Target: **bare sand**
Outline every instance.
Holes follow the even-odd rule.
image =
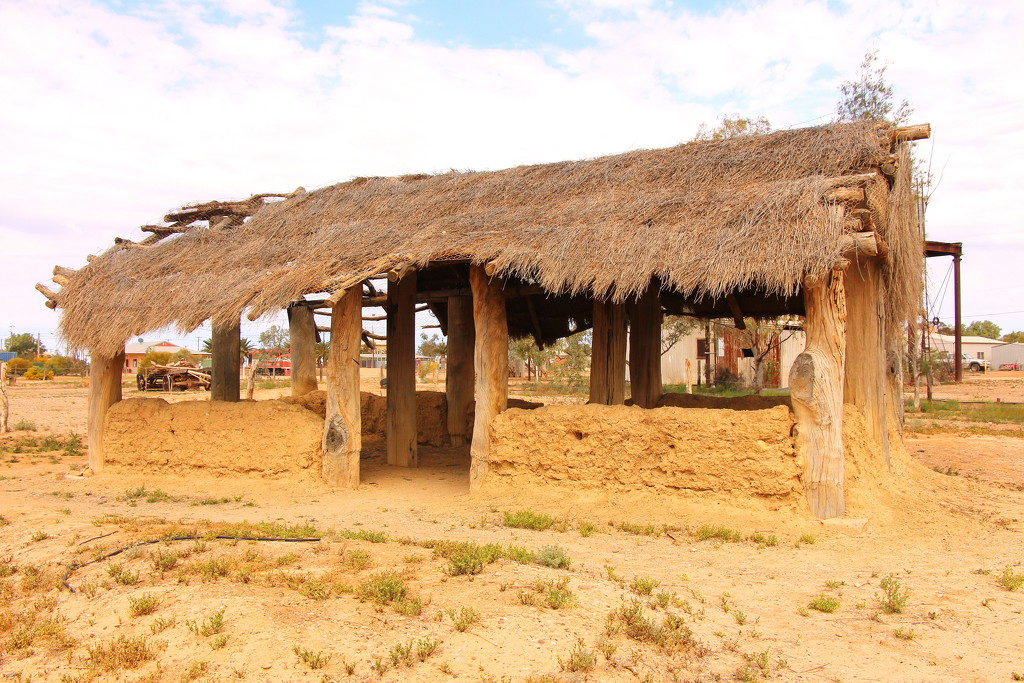
[[[864,458],[851,460],[852,514],[824,524],[789,506],[771,507],[758,497],[630,494],[609,490],[522,486],[469,494],[467,451],[423,446],[421,468],[412,471],[384,465],[381,442],[370,439],[364,453],[362,485],[355,491],[332,491],[315,482],[273,481],[234,476],[155,474],[113,468],[88,479],[73,476],[85,466],[84,454],[12,452],[24,438],[84,431],[85,391],[71,383],[20,383],[12,388],[12,421],[34,421],[41,432],[18,432],[0,439],[0,674],[16,680],[193,680],[542,681],[578,680],[1003,681],[1024,673],[1024,588],[1009,592],[997,582],[1004,569],[1024,574],[1024,438],[954,434],[910,438],[891,475]],[[55,587],[66,566],[181,528],[203,533],[243,521],[312,526],[327,533],[319,543],[184,541],[149,544],[75,570],[67,581],[77,592]],[[437,539],[538,548],[559,545],[572,561],[567,570],[498,559],[474,575],[450,575],[447,561],[424,546]],[[675,648],[607,632],[607,616],[635,600],[653,624],[679,624]],[[397,572],[423,607],[419,615],[399,614],[393,606],[362,602],[350,591],[383,570]],[[131,669],[102,670],[100,649],[120,637],[143,638],[155,657]],[[554,516],[560,522],[544,532],[504,526],[504,513],[524,509]],[[909,592],[901,614],[880,609],[881,581],[891,575]],[[589,673],[566,671],[579,638],[596,661]],[[435,652],[405,667],[399,646],[437,641]],[[551,609],[544,581],[556,587],[561,580],[572,595],[569,605]],[[744,540],[698,540],[701,526],[729,528]],[[160,599],[152,615],[131,616],[131,602],[149,594]],[[479,620],[459,632],[450,610],[474,609]],[[294,649],[331,656],[323,668],[313,670]],[[830,614],[807,607],[823,593],[839,602]],[[220,634],[195,633],[222,609],[224,623]],[[630,588],[636,578],[658,582],[650,595]],[[160,573],[155,564],[173,552],[177,565]]]

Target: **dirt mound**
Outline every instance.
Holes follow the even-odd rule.
[[[162,399],[138,398],[125,400],[111,406],[106,418],[104,441],[105,462],[113,466],[128,466],[134,469],[169,471],[197,468],[213,474],[254,474],[318,479],[323,421],[307,410],[280,400],[232,402],[191,401],[171,404]]]
[[[623,406],[586,405],[582,406],[547,406],[528,411],[512,409],[500,414],[493,423],[494,437],[487,483],[513,483],[517,486],[531,482],[623,490],[651,489],[729,492],[764,497],[786,497],[802,495],[799,467],[791,434],[793,419],[789,410],[781,406],[759,411],[708,410],[672,407],[649,410]]]
[[[791,406],[789,396],[764,396],[750,395],[734,397],[724,397],[695,394],[677,393],[664,393],[657,403],[657,407],[670,407],[741,410],[762,410],[778,406]]]

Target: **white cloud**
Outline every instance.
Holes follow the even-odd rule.
[[[999,248],[964,263],[968,285],[977,261],[990,271],[1012,272],[1006,252],[1023,247],[1016,205],[1020,203],[1022,87],[1009,65],[1019,62],[1024,23],[1013,2],[988,3],[982,7],[944,0],[865,0],[841,13],[811,0],[765,0],[703,14],[643,0],[565,0],[594,43],[576,51],[554,48],[541,52],[450,47],[420,40],[404,3],[365,3],[344,26],[330,27],[316,43],[301,31],[295,8],[268,0],[172,0],[124,14],[84,0],[74,3],[28,0],[0,5],[0,150],[0,233],[28,255],[2,269],[0,288],[18,293],[3,308],[13,324],[39,328],[56,322],[30,288],[56,261],[68,266],[184,202],[324,185],[358,175],[493,168],[674,144],[726,111],[767,116],[776,126],[801,124],[832,113],[839,81],[852,74],[867,47],[874,44],[892,64],[889,74],[898,94],[912,100],[920,120],[934,123],[936,164],[949,163],[929,216],[933,237]],[[27,245],[43,240],[48,248],[34,253]]]

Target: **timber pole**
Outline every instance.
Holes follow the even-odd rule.
[[[214,320],[212,324],[212,357],[211,400],[217,401],[236,402],[240,401],[240,371],[241,357],[240,334],[240,321],[238,317],[226,320]]]
[[[499,278],[488,278],[481,266],[470,265],[470,281],[473,293],[473,314],[476,334],[474,359],[476,375],[474,428],[471,446],[470,488],[475,491],[483,484],[488,470],[491,438],[490,426],[494,418],[507,408],[508,386],[508,332],[503,283]]]
[[[6,434],[9,430],[9,402],[7,388],[8,381],[7,377],[6,362],[0,362],[0,434]]]
[[[298,397],[318,389],[316,374],[316,327],[314,317],[314,312],[309,306],[289,306],[288,313],[290,341],[291,375],[291,395]]]
[[[387,319],[387,345],[386,444],[388,464],[403,467],[418,467],[416,406],[415,335],[416,270],[409,269],[396,281],[389,282],[386,307]]]
[[[963,376],[962,320],[961,309],[961,298],[960,265],[961,257],[960,253],[953,253],[954,314],[954,348],[955,357],[954,368],[954,378],[957,383],[962,382]]]
[[[662,317],[660,290],[656,283],[652,283],[640,296],[631,308],[629,332],[629,359],[631,383],[631,396],[634,404],[643,408],[655,408],[661,396],[662,385],[661,376],[661,339]]]
[[[797,447],[804,459],[803,486],[812,514],[823,519],[841,516],[845,511],[844,484],[844,452],[842,436],[843,416],[843,394],[846,352],[846,308],[845,275],[842,270],[833,270],[821,279],[805,278],[804,289],[806,350],[797,356],[790,373],[791,399],[797,423]]]
[[[844,402],[858,407],[864,415],[870,437],[880,449],[888,466],[889,462],[889,447],[886,397],[888,381],[882,277],[880,265],[874,258],[862,258],[850,264],[845,273],[845,281],[847,312],[846,359],[844,373]]]
[[[446,372],[447,425],[452,446],[463,446],[467,441],[466,433],[470,407],[473,401],[474,383],[474,360],[475,330],[473,316],[473,301],[471,297],[449,297],[448,302],[447,367]]]
[[[122,350],[112,355],[107,355],[93,352],[90,361],[90,380],[88,396],[88,463],[91,470],[97,473],[103,469],[104,462],[103,441],[105,425],[105,417],[110,406],[122,399],[122,388],[121,384],[122,372],[125,360],[125,354]]]
[[[625,375],[627,330],[625,304],[594,300],[590,389],[590,403],[613,405],[622,405],[625,397]]]
[[[328,362],[325,426],[322,447],[322,477],[329,486],[351,489],[358,487],[360,479],[361,430],[359,361],[362,324],[361,317],[361,288],[353,288],[334,304],[331,317],[331,343]]]

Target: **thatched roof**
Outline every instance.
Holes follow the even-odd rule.
[[[63,309],[62,332],[72,345],[114,351],[129,337],[170,325],[189,331],[208,319],[268,313],[313,292],[329,292],[404,265],[486,263],[512,283],[544,288],[553,307],[598,296],[624,301],[657,280],[680,310],[714,313],[713,303],[732,293],[781,303],[764,314],[796,309],[803,276],[833,268],[842,257],[840,242],[858,208],[844,199],[829,198],[844,175],[877,173],[866,182],[868,212],[861,205],[860,225],[870,225],[889,243],[890,292],[920,286],[906,279],[920,276],[921,251],[913,224],[906,159],[897,173],[877,174],[879,167],[893,172],[893,131],[873,123],[833,125],[711,142],[694,142],[667,149],[637,151],[590,160],[520,167],[495,172],[456,172],[388,178],[361,178],[262,205],[262,198],[239,204],[256,210],[246,222],[227,205],[203,205],[168,216],[171,226],[150,227],[149,246],[122,242],[77,271],[61,269],[63,289],[53,299]],[[192,221],[206,218],[212,225],[174,234]]]

